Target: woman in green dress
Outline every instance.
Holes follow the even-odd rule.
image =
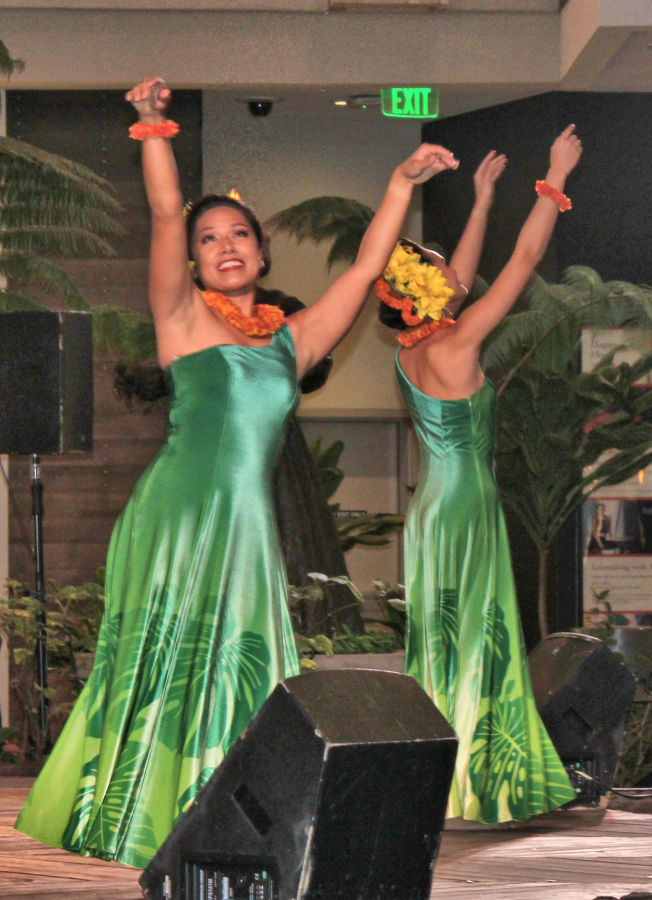
[[[278,307],[255,303],[256,282],[267,266],[267,245],[257,220],[246,206],[223,196],[206,199],[194,207],[187,224],[170,140],[179,127],[164,117],[171,92],[160,79],[148,78],[126,94],[140,116],[130,135],[143,141],[143,171],[152,220],[149,295],[156,332],[159,364],[165,371],[171,397],[167,440],[136,486],[114,529],[107,560],[106,605],[94,669],[21,813],[16,827],[43,843],[143,868],[280,679],[299,673],[287,603],[287,583],[279,545],[272,493],[272,476],[286,424],[297,401],[299,380],[341,340],[353,323],[372,285],[390,257],[415,185],[458,163],[447,149],[424,144],[395,170],[354,263],[313,305],[286,318]],[[191,277],[188,252],[204,291]]]
[[[480,344],[509,311],[546,249],[560,208],[568,208],[569,201],[562,193],[567,178],[581,157],[581,144],[570,125],[553,143],[545,182],[537,182],[538,199],[522,228],[509,261],[488,291],[455,319],[443,318],[445,309],[459,304],[465,295],[456,266],[409,242],[400,242],[377,286],[380,297],[411,326],[400,333],[396,364],[399,383],[415,425],[421,453],[420,477],[407,513],[404,537],[406,594],[408,618],[406,671],[418,680],[459,735],[459,746],[447,815],[487,823],[527,819],[573,800],[575,795],[562,764],[538,716],[532,692],[517,607],[508,542],[493,469],[496,392],[479,365]],[[479,251],[485,231],[481,221],[463,235]]]

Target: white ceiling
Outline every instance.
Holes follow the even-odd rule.
[[[324,116],[336,98],[377,94],[380,87],[392,85],[432,85],[440,88],[442,117],[551,90],[652,91],[652,0],[357,0],[86,0],[0,0],[0,37],[14,55],[26,59],[26,70],[12,79],[9,87],[46,88],[124,87],[146,73],[161,72],[175,87],[200,87],[222,92],[236,100],[269,95],[305,114],[309,109]]]

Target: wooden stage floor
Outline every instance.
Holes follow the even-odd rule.
[[[518,827],[445,829],[430,900],[476,898],[506,900],[594,900],[599,897],[621,898],[638,893],[652,898],[652,815],[619,809],[577,808],[549,814]],[[33,779],[4,777],[0,783],[0,898],[54,898],[62,900],[137,900],[142,897],[136,870],[48,848],[16,832],[12,826]]]

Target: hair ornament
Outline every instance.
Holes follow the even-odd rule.
[[[393,308],[400,309],[402,318],[408,326],[419,325],[426,317],[437,323],[443,317],[445,306],[454,294],[441,270],[435,265],[422,258],[418,251],[405,242],[399,240],[390,258],[382,276],[374,286],[379,298]]]

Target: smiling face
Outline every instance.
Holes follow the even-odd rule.
[[[206,289],[219,291],[229,296],[238,296],[252,291],[264,265],[263,255],[256,234],[244,214],[238,209],[228,206],[215,206],[200,215],[194,225],[191,248],[197,274]]]

